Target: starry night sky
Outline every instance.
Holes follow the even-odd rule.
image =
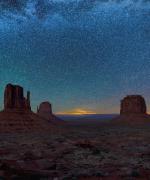
[[[145,98],[150,110],[150,0],[50,0],[1,0],[0,3],[0,103],[1,109],[3,105],[3,93],[5,85],[9,82],[22,85],[25,89],[31,91],[32,105],[34,111],[37,105],[42,101],[49,100],[53,105],[53,111],[56,113],[67,113],[79,111],[90,113],[114,113],[119,112],[120,99],[128,94],[142,94]]]

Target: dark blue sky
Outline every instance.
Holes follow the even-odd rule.
[[[33,110],[41,101],[48,100],[53,103],[53,109],[55,113],[64,113],[84,111],[87,112],[106,113],[119,112],[120,99],[127,94],[141,94],[145,97],[150,110],[150,0],[118,0],[114,1],[100,0],[19,0],[4,0],[0,2],[0,97],[1,107],[2,109],[3,91],[6,83],[10,82],[22,85],[26,90],[31,90]]]

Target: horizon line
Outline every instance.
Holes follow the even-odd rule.
[[[84,115],[82,116],[87,115],[117,115],[120,113],[89,113],[85,114],[71,113],[55,113],[55,115],[67,115],[72,116],[70,115],[77,116],[81,116]]]

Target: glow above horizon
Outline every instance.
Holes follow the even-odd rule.
[[[87,109],[79,108],[75,108],[77,109],[73,109],[69,111],[61,112],[57,112],[58,115],[67,115],[65,114],[72,115],[85,115],[94,114],[98,114],[95,112]]]
[[[149,29],[150,25],[150,1],[120,1],[80,0],[76,1],[40,0],[20,0],[10,1],[0,1],[0,84],[0,101],[3,102],[3,91],[6,84],[11,83],[19,84],[26,89],[31,91],[32,106],[34,110],[40,102],[49,100],[53,105],[54,112],[83,113],[89,112],[100,113],[114,113],[119,112],[120,99],[128,94],[140,94],[144,96],[149,107],[147,111],[150,111],[150,33]],[[80,109],[86,112],[80,112],[76,110]]]

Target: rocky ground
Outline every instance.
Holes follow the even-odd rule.
[[[59,129],[59,131],[46,133],[6,133],[0,134],[0,179],[18,179],[22,180],[35,179],[47,180],[48,179],[57,180],[96,179],[107,179],[114,180],[125,179],[129,180],[140,179],[150,179],[150,125],[134,126],[103,124],[99,123],[83,125],[77,124],[68,124],[63,130]]]

